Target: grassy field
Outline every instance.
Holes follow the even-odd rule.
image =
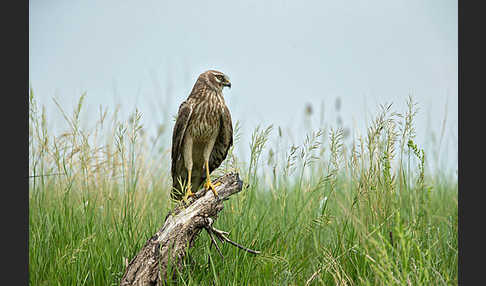
[[[222,166],[214,173],[215,177],[230,171],[237,171],[248,186],[228,201],[214,227],[230,232],[230,238],[263,254],[253,255],[226,244],[221,246],[224,261],[212,247],[207,233],[202,232],[189,254],[177,281],[181,285],[458,285],[458,238],[457,180],[439,173],[427,174],[425,166],[427,155],[414,140],[414,121],[416,106],[409,98],[407,110],[397,113],[388,106],[382,106],[368,126],[367,133],[345,143],[343,130],[330,128],[310,130],[299,146],[284,146],[277,140],[285,135],[279,127],[256,127],[249,142],[240,142],[238,122],[235,127],[235,146],[250,145],[250,158],[239,158],[233,148]],[[168,199],[171,180],[169,173],[171,120],[156,136],[149,137],[142,124],[142,114],[135,112],[126,120],[120,120],[116,111],[101,108],[92,125],[82,129],[80,119],[84,96],[72,112],[66,112],[59,106],[67,125],[65,134],[51,134],[45,109],[39,107],[31,91],[30,101],[29,268],[30,285],[118,285],[126,263],[135,255],[149,237],[163,225],[165,216],[173,205]]]

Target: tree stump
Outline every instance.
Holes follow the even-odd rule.
[[[124,274],[120,282],[120,286],[136,285],[163,285],[167,279],[169,258],[172,265],[181,270],[183,258],[186,254],[188,248],[192,247],[195,240],[203,228],[207,230],[213,243],[221,256],[221,252],[213,237],[216,236],[221,242],[228,242],[246,251],[256,254],[260,252],[244,247],[232,241],[225,236],[229,233],[212,228],[212,224],[217,217],[218,213],[223,209],[223,201],[229,199],[230,196],[241,191],[243,183],[240,179],[238,173],[230,173],[219,178],[215,182],[221,183],[216,189],[218,195],[217,199],[211,191],[206,191],[202,189],[196,192],[194,197],[190,197],[187,206],[183,201],[166,216],[164,225],[147,241],[143,247],[127,266]]]

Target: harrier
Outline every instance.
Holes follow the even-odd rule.
[[[204,187],[206,191],[211,189],[215,197],[217,197],[215,186],[210,179],[210,173],[221,165],[233,143],[233,130],[230,112],[225,103],[222,92],[224,87],[231,87],[231,83],[226,75],[221,72],[213,70],[209,70],[199,75],[188,98],[180,105],[172,136],[171,171],[173,186],[171,197],[176,200],[182,199],[186,201],[189,196],[193,196],[192,186],[198,188],[205,179]]]

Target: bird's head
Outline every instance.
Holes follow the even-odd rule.
[[[228,76],[221,72],[214,70],[209,70],[200,75],[204,78],[204,79],[206,83],[207,84],[212,88],[220,91],[225,87],[227,87],[231,88],[231,83],[228,77]]]

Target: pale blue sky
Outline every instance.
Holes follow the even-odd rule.
[[[212,67],[225,72],[232,79],[232,89],[224,92],[234,120],[242,120],[246,139],[257,124],[273,124],[298,130],[305,105],[310,102],[318,109],[324,101],[326,119],[331,126],[336,126],[335,97],[341,97],[341,116],[346,126],[359,125],[377,111],[378,104],[394,102],[395,111],[404,111],[405,98],[411,93],[421,108],[417,121],[418,143],[425,145],[427,125],[438,135],[447,112],[446,133],[448,160],[457,165],[457,99],[458,95],[457,34],[457,1],[441,0],[317,1],[97,1],[29,0],[29,80],[39,101],[51,107],[54,96],[69,110],[82,92],[87,91],[86,101],[92,110],[100,104],[113,105],[116,101],[129,111],[136,105],[142,111],[145,125],[155,124],[162,119],[161,110],[165,108],[172,114],[176,114],[179,103],[187,97],[198,74]],[[299,137],[296,144],[304,139]]]

